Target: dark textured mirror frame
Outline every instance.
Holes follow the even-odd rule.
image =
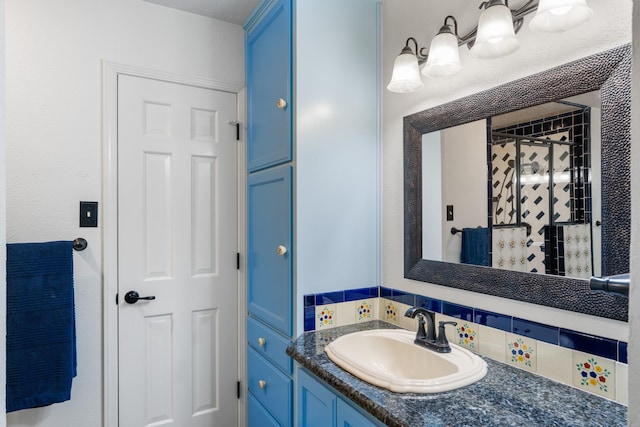
[[[422,259],[422,134],[504,113],[600,89],[602,100],[602,205],[603,260],[611,264],[606,271],[625,273],[629,271],[630,214],[631,82],[631,45],[623,46],[600,53],[461,99],[404,117],[404,270],[405,278],[601,317],[624,321],[628,321],[628,298],[589,290],[589,280],[505,270]]]

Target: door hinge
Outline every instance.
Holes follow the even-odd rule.
[[[240,254],[238,251],[236,259],[236,264],[237,270],[240,270]]]
[[[119,295],[120,294],[116,293],[115,300],[116,305],[119,305],[119,301],[118,299]]]
[[[241,383],[239,380],[237,383],[237,398],[240,399],[241,397]]]
[[[236,128],[236,140],[239,141],[240,141],[240,122],[236,120],[228,121],[228,122],[230,125],[234,125]]]

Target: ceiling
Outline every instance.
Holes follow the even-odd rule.
[[[213,18],[238,25],[242,25],[259,2],[259,0],[143,0],[148,2],[188,12]]]

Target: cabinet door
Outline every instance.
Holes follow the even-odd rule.
[[[369,419],[342,399],[338,399],[337,406],[337,427],[375,427],[383,425],[382,423],[377,423]]]
[[[247,382],[249,391],[283,427],[288,427],[292,425],[293,401],[293,380],[284,374],[277,368],[263,358],[252,348],[248,348],[247,353]]]
[[[298,370],[298,383],[297,387],[298,399],[298,427],[336,427],[336,415],[338,398],[335,394],[302,370]]]
[[[250,392],[248,395],[247,405],[248,427],[280,427],[280,425],[268,412]]]
[[[247,34],[246,52],[248,134],[247,167],[250,172],[290,161],[292,157],[291,118],[291,25],[290,0],[278,0],[264,18]]]
[[[247,292],[248,310],[251,315],[258,318],[287,336],[292,335],[292,250],[291,245],[292,237],[292,168],[288,165],[250,175],[248,179],[247,204],[248,261],[247,275],[248,285]]]

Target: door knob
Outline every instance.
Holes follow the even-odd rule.
[[[277,254],[281,256],[287,253],[287,249],[286,246],[282,245],[279,245],[277,249]]]
[[[130,304],[134,304],[139,300],[155,300],[156,296],[152,296],[140,297],[138,293],[138,292],[132,290],[126,293],[124,298],[126,303]]]
[[[277,108],[282,109],[286,107],[287,105],[287,101],[281,98],[277,100]]]
[[[259,337],[257,341],[259,347],[263,347],[266,343],[266,339],[261,337]]]
[[[267,384],[266,381],[262,380],[259,380],[258,383],[258,385],[260,389],[264,389],[265,388]]]

